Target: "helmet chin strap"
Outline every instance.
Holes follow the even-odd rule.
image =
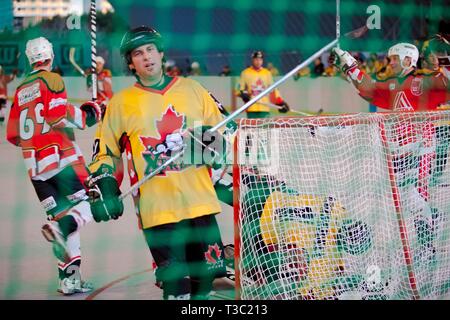
[[[405,66],[404,64],[404,60],[406,59],[404,59],[400,61],[400,65],[402,69],[402,72],[400,74],[401,77],[403,77],[410,73],[410,71],[414,68],[410,66]]]

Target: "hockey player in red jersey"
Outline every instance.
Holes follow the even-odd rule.
[[[100,56],[97,56],[96,59],[97,87],[97,94],[98,92],[97,103],[103,108],[105,108],[109,101],[113,96],[112,83],[112,75],[110,70],[104,68],[105,62],[104,58]],[[92,92],[92,78],[90,74],[90,70],[88,71],[89,75],[87,78],[87,82],[88,90]]]
[[[446,81],[450,81],[450,35],[437,34],[423,43],[421,54],[423,60],[422,65],[422,72],[437,77],[442,77],[442,74],[446,79]],[[450,123],[447,121],[440,121],[435,123],[436,137],[436,159],[432,174],[431,185],[435,185],[440,184],[442,175],[447,163],[449,147],[450,147]],[[447,101],[436,107],[441,110],[450,110],[450,101]]]
[[[334,48],[330,57],[330,63],[336,64],[348,77],[364,99],[378,107],[395,111],[419,111],[436,110],[441,105],[450,99],[449,81],[442,73],[420,74],[416,72],[417,64],[419,57],[419,51],[414,45],[407,43],[399,43],[389,48],[388,55],[393,72],[393,76],[382,81],[376,81],[362,71],[354,58],[347,52],[338,48]],[[432,230],[438,215],[436,208],[431,208],[429,201],[430,172],[436,155],[436,135],[435,124],[430,121],[415,122],[409,121],[401,121],[399,125],[391,128],[388,137],[393,157],[393,166],[402,201],[402,209],[412,214],[418,237],[427,233],[422,230]],[[434,250],[431,245],[426,249]]]
[[[23,157],[32,183],[49,220],[42,228],[43,235],[53,246],[53,252],[58,260],[59,280],[58,292],[69,294],[91,291],[91,285],[81,280],[79,269],[81,261],[79,228],[91,221],[93,217],[85,188],[83,184],[88,174],[82,154],[74,139],[73,128],[84,129],[97,123],[101,116],[100,107],[94,102],[86,102],[79,108],[68,103],[63,79],[57,74],[50,71],[54,58],[52,44],[44,37],[29,40],[26,45],[26,54],[32,69],[16,90],[7,126],[7,140],[22,149]]]
[[[394,76],[382,81],[376,81],[362,71],[358,65],[356,59],[347,52],[337,48],[333,49],[333,53],[330,56],[330,62],[339,66],[345,74],[349,77],[361,96],[362,97],[378,107],[398,111],[416,111],[435,110],[437,106],[450,99],[449,84],[444,75],[436,77],[424,75],[418,75],[415,73],[419,56],[418,50],[414,45],[406,43],[400,43],[393,46],[389,49],[388,55]]]

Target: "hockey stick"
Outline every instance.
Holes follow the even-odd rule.
[[[91,34],[91,65],[92,87],[92,99],[93,101],[97,100],[97,75],[96,71],[97,67],[96,58],[97,58],[96,43],[96,0],[91,0],[90,20]]]
[[[337,43],[337,48],[340,48],[339,39],[340,41],[340,0],[336,0],[336,38],[338,42]]]
[[[76,49],[75,47],[71,47],[69,51],[69,60],[70,62],[73,66],[83,77],[87,77],[86,73],[84,71],[77,63],[75,59],[75,53]]]
[[[289,112],[297,113],[298,114],[304,116],[315,116],[320,115],[323,111],[323,109],[321,108],[315,113],[308,113],[300,111],[290,109]],[[264,105],[274,109],[280,110],[280,107],[274,104],[270,103],[258,102],[258,104]]]
[[[294,75],[301,69],[313,62],[316,58],[321,56],[325,52],[329,50],[337,44],[337,39],[335,39],[303,62],[298,65],[288,73],[242,106],[209,130],[210,133],[213,133],[223,126],[229,122],[233,120],[240,114],[263,97],[272,91],[277,87],[283,83],[289,78]],[[184,153],[185,149],[182,149],[181,151],[154,170],[148,174],[144,176],[141,180],[136,183],[127,191],[120,196],[119,199],[122,200],[126,197],[134,192],[143,184],[148,180],[152,178],[158,174],[168,166],[180,158]]]
[[[83,77],[87,78],[88,76],[85,72],[78,64],[75,59],[75,55],[76,49],[75,47],[71,47],[69,51],[69,60],[73,66]],[[100,95],[101,95],[103,99],[107,100],[107,98],[103,92],[97,90],[97,96]],[[81,101],[85,101],[83,98]]]
[[[361,37],[368,31],[368,27],[365,25],[349,32],[344,35],[347,38],[352,39],[356,39]]]

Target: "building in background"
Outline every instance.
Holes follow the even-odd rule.
[[[13,5],[12,1],[7,0],[9,1],[0,1],[0,32],[6,28],[11,30],[13,26]]]
[[[14,0],[13,3],[14,21],[14,25],[16,29],[24,28],[37,23],[47,18],[51,18],[57,16],[66,16],[70,13],[71,5],[71,0]]]

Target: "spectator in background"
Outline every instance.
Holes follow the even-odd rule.
[[[199,62],[195,61],[193,62],[192,62],[189,74],[191,76],[200,76],[201,74],[201,70]]]
[[[328,65],[325,69],[323,76],[328,77],[333,77],[337,75],[339,71],[334,65]]]
[[[219,76],[231,76],[231,70],[229,65],[224,65],[221,72],[220,72]]]
[[[361,65],[364,63],[365,59],[364,55],[360,52],[356,52],[355,54],[354,52],[354,57],[357,61],[358,64]]]
[[[0,125],[3,124],[5,117],[5,112],[7,105],[8,94],[7,89],[7,85],[14,80],[19,70],[15,69],[14,69],[11,75],[6,75],[1,65],[0,66]]]
[[[166,74],[171,77],[182,76],[182,72],[179,68],[178,66],[174,65],[174,66],[166,68]]]
[[[393,76],[393,73],[392,68],[390,64],[390,58],[387,56],[386,55],[383,59],[383,65],[380,70],[376,73],[376,76],[377,80],[383,80]]]
[[[314,77],[322,76],[325,70],[324,63],[323,65],[322,61],[320,57],[314,60],[314,65],[312,75]]]
[[[309,67],[308,66],[299,70],[295,76],[293,77],[295,81],[302,77],[309,77],[311,75],[311,71]]]
[[[171,77],[182,76],[182,70],[177,66],[175,61],[170,59],[165,62],[164,65],[165,74]]]
[[[166,73],[170,70],[171,70],[172,67],[175,66],[175,61],[171,59],[170,59],[164,62],[164,70]]]
[[[375,62],[375,69],[377,73],[384,65],[383,62],[383,59],[380,59],[378,55],[376,53],[372,53],[370,56]]]
[[[361,65],[363,70],[368,74],[372,75],[371,76],[376,74],[377,71],[376,66],[376,59],[373,58],[373,56],[371,56]]]
[[[274,64],[270,62],[267,64],[267,68],[271,73],[273,77],[278,76],[280,75],[278,74],[280,74],[278,69],[273,65]]]

